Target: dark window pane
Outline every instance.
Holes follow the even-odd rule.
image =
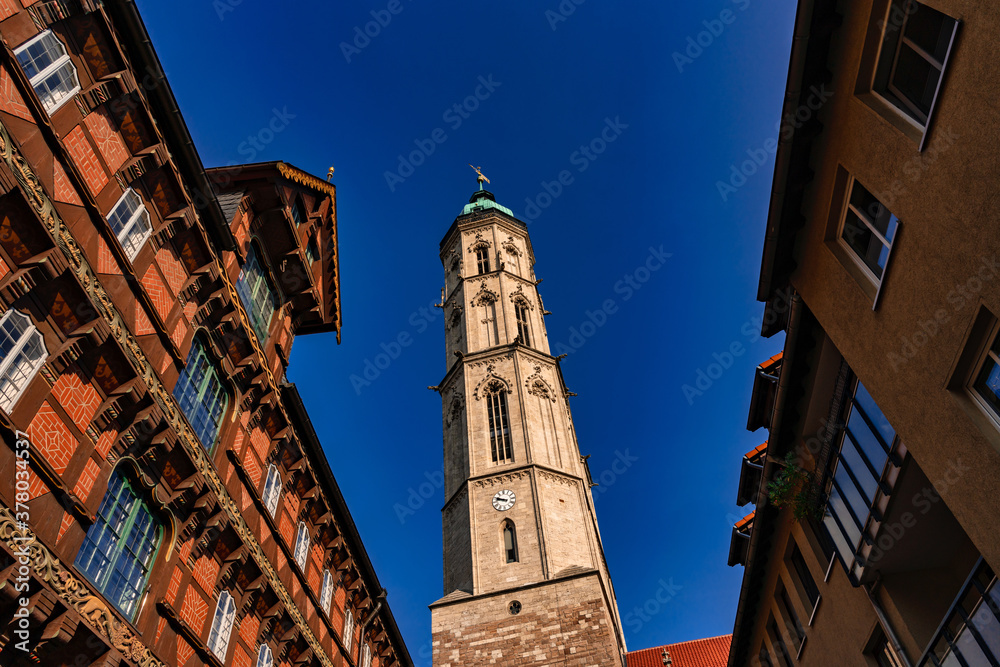
[[[931,7],[915,2],[915,11],[907,18],[904,36],[922,49],[939,63],[942,63],[946,55],[954,23],[952,19]]]
[[[940,75],[940,71],[905,43],[900,46],[897,63],[891,84],[920,111],[926,119],[929,114]]]
[[[875,402],[865,387],[859,382],[856,389],[854,400],[856,407],[862,409],[870,422],[881,435],[884,442],[891,447],[895,437],[895,431],[889,422]]]

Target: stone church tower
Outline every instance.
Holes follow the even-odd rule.
[[[480,175],[480,187],[440,243],[446,281],[444,304],[448,372],[439,386],[444,410],[445,503],[443,510],[444,597],[432,604],[433,666],[513,665],[624,666],[625,641],[597,524],[586,461],[580,456],[558,360],[551,356],[533,269],[534,258],[526,226],[484,189]]]

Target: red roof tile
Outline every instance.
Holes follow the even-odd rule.
[[[766,452],[768,444],[767,440],[765,442],[745,454],[744,457],[753,461],[756,456],[761,453]]]
[[[755,514],[755,510],[737,522],[734,527],[740,532],[748,523],[752,522]]]
[[[783,351],[778,353],[759,365],[760,369],[766,372],[771,370],[776,364],[782,360],[783,356]]]
[[[641,650],[628,653],[627,658],[627,667],[663,667],[662,653],[665,648],[669,652],[672,667],[725,667],[727,663],[732,635],[727,635],[718,637],[702,639]]]

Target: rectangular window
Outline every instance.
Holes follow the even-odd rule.
[[[313,263],[319,259],[319,251],[315,235],[309,237],[309,239],[306,248],[306,257],[310,264]]]
[[[275,465],[271,464],[269,467],[264,489],[262,495],[262,499],[270,515],[274,518],[281,490],[281,480],[280,475]]]
[[[808,603],[811,608],[815,607],[819,600],[820,596],[818,588],[801,552],[796,543],[789,557],[790,563],[805,593]]]
[[[878,627],[866,653],[872,658],[879,667],[904,667],[903,663],[898,656],[895,650],[889,642],[881,627]]]
[[[958,21],[922,3],[911,0],[892,0],[889,5],[882,42],[872,86],[873,91],[895,107],[926,132],[938,99],[946,68],[951,55],[958,29]]]
[[[140,197],[133,189],[128,188],[112,210],[107,219],[119,241],[125,250],[130,260],[133,260],[152,231],[149,215]]]
[[[309,534],[306,526],[304,522],[300,522],[294,550],[294,557],[301,570],[304,572],[306,568],[306,564],[310,542]]]
[[[983,406],[996,422],[1000,422],[1000,335],[994,333],[991,342],[974,375],[971,388],[976,399]]]
[[[798,615],[790,600],[786,589],[783,585],[779,588],[777,597],[780,604],[782,613],[785,617],[787,634],[793,639],[793,647],[796,651],[800,650],[806,638],[805,630],[799,619]]]
[[[784,667],[791,667],[792,663],[792,659],[785,642],[780,632],[777,624],[773,616],[769,622],[767,628],[767,632],[779,658],[779,663]]]
[[[865,537],[881,518],[873,508],[879,503],[883,495],[889,495],[891,489],[885,480],[886,472],[898,445],[896,433],[861,382],[856,383],[846,410],[845,427],[840,436],[840,444],[834,471],[829,484],[829,497],[823,522],[841,560],[853,581],[859,581],[864,564],[859,555],[865,542]]]
[[[207,646],[221,661],[225,662],[228,651],[228,647],[235,618],[235,602],[228,591],[222,591],[219,598],[213,619]]]
[[[307,216],[300,200],[296,199],[291,208],[292,218],[296,227],[300,226],[302,224],[307,220]]]
[[[980,559],[921,660],[917,663],[919,667],[937,667],[993,665],[1000,664],[1000,592],[995,574],[986,562]]]
[[[0,409],[10,412],[13,406],[44,363],[47,355],[42,334],[34,325],[28,316],[12,308],[6,312],[0,320]]]
[[[90,526],[75,561],[74,565],[106,598],[128,618],[133,619],[146,584],[157,545],[158,523],[124,478],[116,471],[111,476],[108,489],[99,508],[96,522]]]
[[[322,583],[320,604],[323,611],[328,614],[330,613],[330,605],[332,600],[333,590],[333,579],[329,570],[325,570]]]
[[[51,115],[81,89],[76,70],[63,44],[51,30],[46,30],[15,50],[15,56],[47,112]]]
[[[262,344],[265,340],[269,329],[271,319],[276,306],[276,298],[267,281],[255,249],[252,244],[248,249],[246,261],[241,271],[235,286],[243,304],[250,317],[254,329]]]
[[[849,184],[849,196],[844,209],[839,232],[840,239],[850,250],[866,274],[877,287],[873,308],[877,303],[886,270],[900,225],[899,219],[893,214],[857,180],[852,178]]]

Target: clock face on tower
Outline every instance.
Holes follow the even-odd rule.
[[[510,509],[514,506],[516,498],[515,493],[511,490],[504,489],[496,493],[493,498],[492,504],[495,509],[499,511],[506,511]]]

